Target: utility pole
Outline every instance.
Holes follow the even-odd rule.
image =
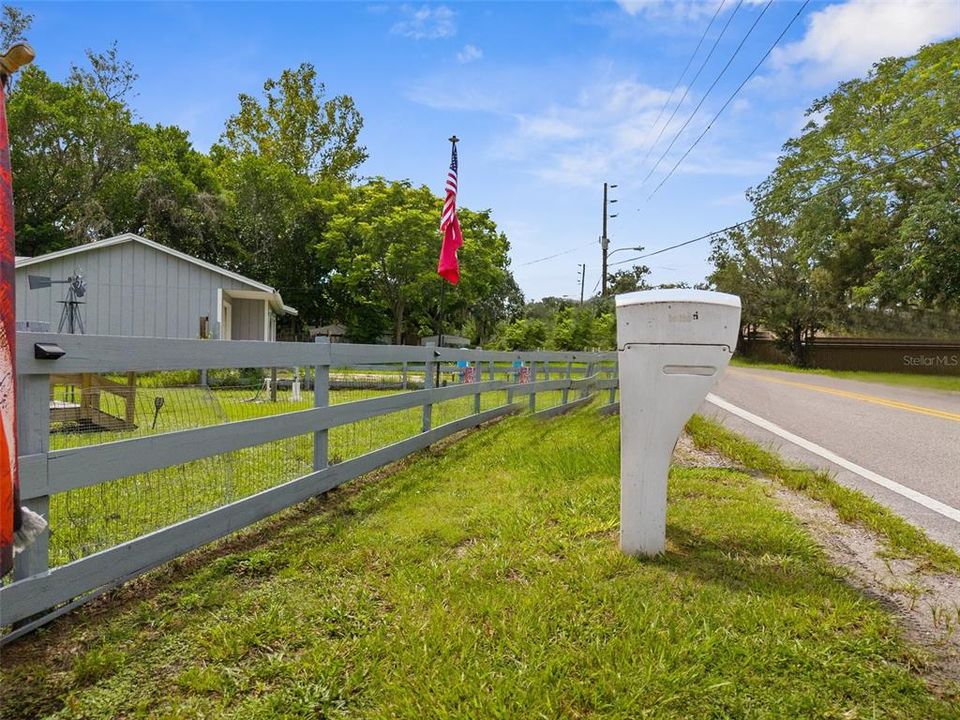
[[[607,263],[609,242],[608,233],[608,218],[616,217],[616,214],[609,216],[608,209],[608,205],[617,202],[617,199],[608,200],[608,188],[613,189],[619,187],[615,184],[609,184],[605,182],[603,186],[602,229],[602,234],[600,238],[600,243],[602,251],[602,266],[601,289],[601,296],[606,296],[607,292],[607,275],[608,261]]]
[[[579,264],[580,272],[580,282],[581,286],[580,301],[580,306],[583,307],[584,297],[585,273],[586,268],[586,264]]]

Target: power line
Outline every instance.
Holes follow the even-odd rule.
[[[893,167],[947,145],[958,145],[960,138],[952,136],[932,145],[919,149],[893,161],[885,163],[879,163],[873,167],[851,178],[841,179],[828,184],[809,195],[801,204],[807,203],[819,196],[838,187],[844,183],[857,181]],[[692,244],[747,225],[759,218],[766,217],[775,213],[770,211],[726,227],[658,250],[621,261],[610,263],[610,266],[626,264],[657,255],[688,245]],[[771,192],[756,198],[755,204],[761,202],[773,193]]]
[[[593,241],[589,242],[589,243],[557,253],[519,264],[518,267],[528,266],[563,256],[593,245]]]
[[[747,76],[727,99],[710,121],[704,130],[678,160],[667,174],[650,194],[646,200],[650,200],[669,179],[680,165],[703,138],[712,127],[714,123],[756,72],[806,8],[810,0],[804,0],[798,11],[791,19],[777,38],[755,65]]]
[[[766,12],[772,4],[773,0],[768,1],[750,27],[720,72],[711,84],[690,115],[677,132],[666,149],[641,182],[641,187],[656,170],[682,134],[696,115],[712,91],[726,72]]]
[[[611,263],[611,265],[617,265],[629,263],[657,255],[688,245],[701,241],[732,230],[737,229],[752,222],[754,218],[752,218],[708,233],[686,241],[662,248],[656,251],[644,254],[639,256],[615,263]]]
[[[691,87],[696,81],[715,50],[719,42],[743,1],[740,0],[727,22],[691,81],[688,85],[669,119],[667,120],[653,144],[649,146],[640,165],[641,169],[646,163],[653,148],[659,143],[665,129],[673,119],[686,97]],[[713,24],[726,4],[726,0],[723,0],[701,36],[694,50],[660,110],[654,122],[644,137],[644,144],[657,126],[666,108],[672,99],[674,93],[679,86]]]
[[[935,144],[915,151],[893,161],[876,165],[852,178],[846,179],[839,179],[827,185],[810,195],[806,202],[846,182],[850,182],[864,178],[947,145],[957,143],[960,139],[956,137],[951,137]],[[731,229],[735,229],[749,222],[749,220],[688,241],[653,252],[625,260],[610,263],[610,266],[621,265],[641,259],[699,241]],[[563,256],[593,245],[592,241],[583,245],[530,261],[518,264],[518,267],[528,266]],[[757,198],[757,203],[768,197],[770,193]],[[282,289],[293,289],[291,288],[278,288]]]

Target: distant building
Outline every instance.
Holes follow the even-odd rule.
[[[450,348],[466,348],[470,346],[470,338],[445,334],[443,336],[443,346]],[[421,345],[426,345],[429,343],[438,344],[438,337],[435,335],[421,338]]]
[[[331,343],[344,341],[346,335],[347,329],[344,325],[337,323],[317,327],[313,326],[309,327],[309,333],[311,340],[320,337],[327,337]]]
[[[45,276],[56,282],[81,273],[87,283],[80,312],[86,334],[171,338],[206,338],[271,341],[276,339],[277,318],[284,315],[296,315],[298,311],[285,305],[278,291],[269,286],[134,234],[121,235],[32,258],[16,257],[16,319],[35,327],[49,326],[52,331],[58,331],[67,286],[61,283],[38,289],[29,289],[28,276]]]

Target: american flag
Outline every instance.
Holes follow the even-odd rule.
[[[456,203],[458,184],[458,159],[455,139],[453,142],[451,161],[446,182],[446,193],[441,216],[440,229],[443,235],[443,241],[437,270],[438,274],[454,285],[459,282],[459,267],[457,251],[463,244],[462,234],[458,219]]]

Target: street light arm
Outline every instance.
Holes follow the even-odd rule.
[[[611,250],[607,252],[608,257],[617,252],[622,251],[633,251],[642,252],[643,248],[641,245],[636,247],[628,247],[618,248]]]

